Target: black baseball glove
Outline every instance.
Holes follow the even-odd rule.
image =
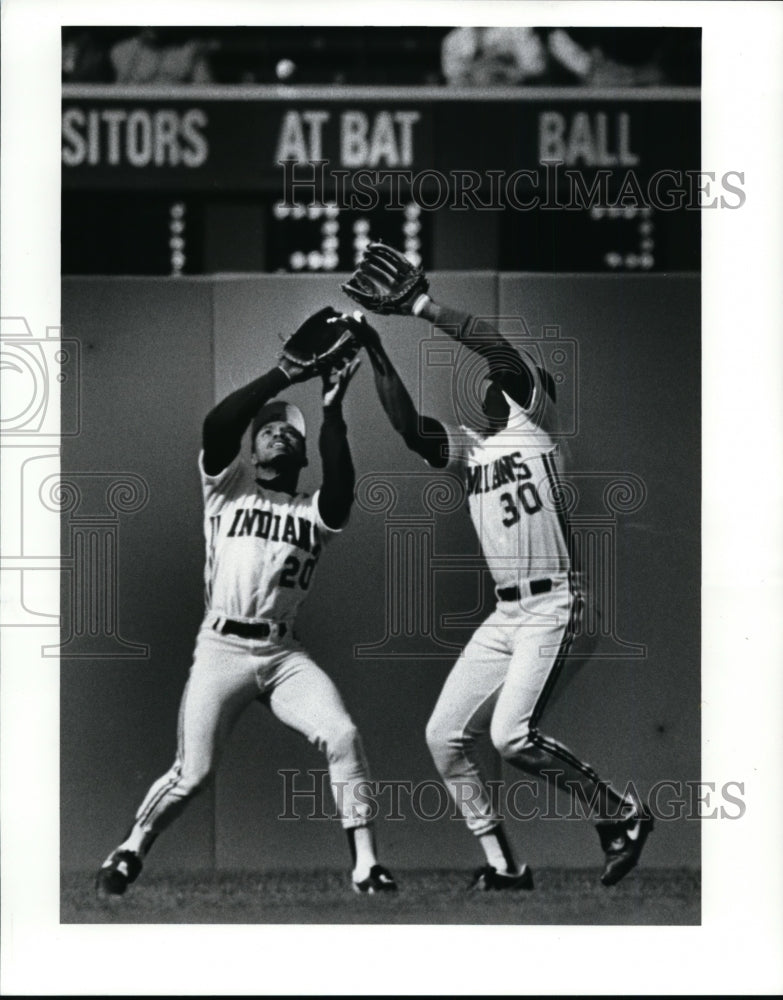
[[[428,292],[429,282],[422,268],[411,263],[403,254],[377,240],[369,244],[360,263],[348,281],[341,286],[343,291],[368,311],[380,314],[411,314],[415,301]]]
[[[300,380],[341,368],[357,354],[361,346],[351,332],[349,319],[328,305],[311,316],[291,335],[284,341],[280,356],[301,371]]]

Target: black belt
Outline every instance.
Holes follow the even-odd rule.
[[[265,622],[253,623],[227,619],[215,621],[213,628],[223,634],[231,634],[241,637],[258,639],[267,638],[274,633],[281,639],[287,633],[287,627],[285,623],[280,623],[275,626]]]
[[[552,580],[548,578],[544,578],[528,581],[527,588],[532,596],[549,592],[552,588]],[[522,594],[528,592],[516,587],[500,588],[495,591],[499,600],[508,601],[518,600]]]

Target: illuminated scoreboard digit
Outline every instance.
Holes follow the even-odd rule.
[[[620,219],[633,224],[630,228],[631,237],[636,245],[624,252],[621,248],[612,248],[603,253],[602,261],[609,270],[649,270],[655,267],[655,225],[652,208],[623,208],[594,206],[590,210],[591,220],[600,221],[607,219]]]
[[[379,239],[402,250],[413,263],[431,266],[431,220],[418,204],[410,200],[401,210],[377,209],[367,212],[339,207],[332,203],[308,206],[277,201],[270,208],[268,251],[268,271],[311,272],[353,271],[369,241]]]
[[[666,271],[697,271],[700,266],[700,218],[698,212],[665,213],[650,207],[624,207],[613,205],[594,205],[577,211],[504,213],[501,221],[497,260],[500,269],[560,272],[627,272],[648,273]]]

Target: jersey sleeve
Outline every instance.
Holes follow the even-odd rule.
[[[338,528],[334,528],[326,524],[321,516],[319,504],[320,488],[307,500],[312,506],[312,516],[314,522],[325,539],[335,535],[339,535],[347,524],[350,516],[346,520],[342,526]]]
[[[556,391],[554,379],[537,361],[534,356],[524,350],[520,350],[519,354],[529,373],[532,384],[532,391],[529,382],[525,379],[526,398],[522,398],[514,373],[509,372],[495,380],[506,396],[512,407],[509,424],[513,426],[515,422],[515,410],[534,426],[548,426],[552,423],[556,409]]]
[[[533,387],[530,399],[525,409],[530,413],[541,407],[543,398],[548,394],[554,395],[554,383],[551,376],[541,365],[537,363],[534,357],[525,350],[520,350],[520,356],[529,371],[533,381]]]
[[[246,469],[241,454],[237,454],[231,462],[225,468],[215,475],[209,475],[204,469],[203,460],[204,454],[203,450],[199,452],[198,466],[201,479],[204,502],[205,512],[215,512],[220,509],[226,500],[237,492],[241,486],[245,477]]]
[[[443,469],[453,471],[460,471],[467,465],[470,452],[479,436],[475,432],[464,426],[459,426],[443,423],[443,427],[446,434],[448,451],[447,462]]]

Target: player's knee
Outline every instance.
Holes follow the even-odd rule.
[[[362,750],[361,737],[357,728],[349,718],[331,727],[322,742],[324,751],[327,757],[331,761],[361,756]]]
[[[529,728],[517,726],[513,728],[500,724],[492,724],[490,731],[490,737],[493,745],[499,754],[506,760],[512,760],[519,765],[523,765],[527,755],[534,749]]]
[[[448,766],[449,762],[460,756],[464,752],[466,745],[470,742],[470,738],[458,730],[446,719],[433,715],[428,722],[425,732],[426,741],[432,757],[437,767],[442,771]]]
[[[427,745],[433,757],[437,759],[445,750],[448,746],[449,740],[449,727],[445,725],[443,721],[434,714],[428,721],[425,731],[425,737]]]

